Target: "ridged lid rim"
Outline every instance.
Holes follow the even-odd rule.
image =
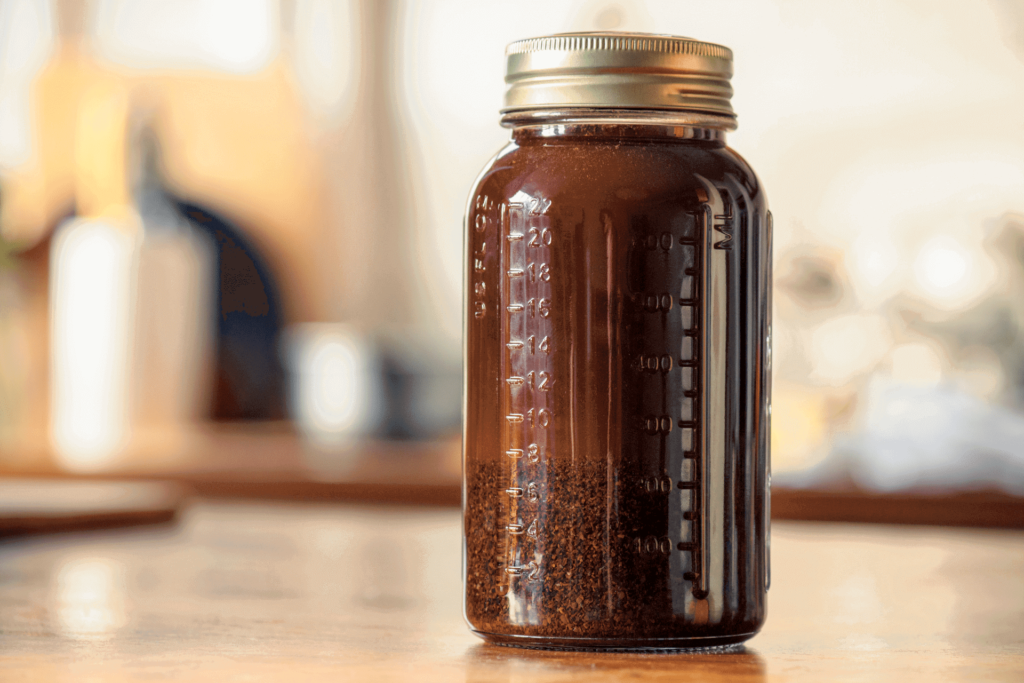
[[[732,50],[722,45],[686,37],[658,34],[607,32],[583,32],[534,37],[512,42],[506,49],[506,91],[502,113],[528,110],[574,108],[658,109],[689,110],[734,118],[731,102]]]
[[[593,50],[659,52],[669,54],[683,54],[706,57],[713,57],[732,61],[733,53],[731,49],[722,45],[686,37],[663,34],[624,33],[610,32],[582,32],[557,34],[518,40],[508,45],[505,54],[509,56],[531,52],[555,50],[560,51],[589,51]]]

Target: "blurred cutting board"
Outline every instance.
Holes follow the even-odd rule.
[[[0,537],[92,529],[122,527],[170,522],[175,518],[184,500],[184,494],[181,487],[172,483],[140,481],[74,481],[50,479],[0,478]]]

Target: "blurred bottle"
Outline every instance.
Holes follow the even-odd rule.
[[[147,125],[132,137],[132,156],[128,144],[130,99],[125,89],[108,85],[91,89],[81,101],[75,147],[77,216],[57,229],[51,251],[51,439],[61,467],[78,471],[102,469],[132,452],[151,458],[176,455],[183,448],[189,425],[206,393],[202,380],[210,345],[209,246],[192,233],[167,201],[159,181],[157,147]],[[134,174],[129,171],[129,156],[135,157]]]
[[[150,458],[179,455],[186,447],[194,426],[209,403],[212,368],[214,284],[212,278],[214,270],[215,248],[208,236],[196,230],[184,219],[164,186],[159,142],[147,116],[143,116],[132,136],[132,197],[142,225],[136,265],[134,345],[130,391],[132,398],[131,420],[134,426],[133,451]]]

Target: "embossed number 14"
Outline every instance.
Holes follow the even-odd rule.
[[[550,345],[548,336],[542,337],[539,342],[534,335],[530,335],[526,341],[526,346],[528,349],[530,354],[534,354],[538,350],[546,354],[549,352]]]

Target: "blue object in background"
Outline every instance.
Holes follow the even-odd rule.
[[[284,321],[281,299],[273,276],[258,252],[237,227],[208,209],[180,200],[175,203],[193,228],[208,235],[217,250],[216,267],[216,358],[210,417],[214,420],[275,420],[285,418],[285,373],[278,349],[279,340]]]

